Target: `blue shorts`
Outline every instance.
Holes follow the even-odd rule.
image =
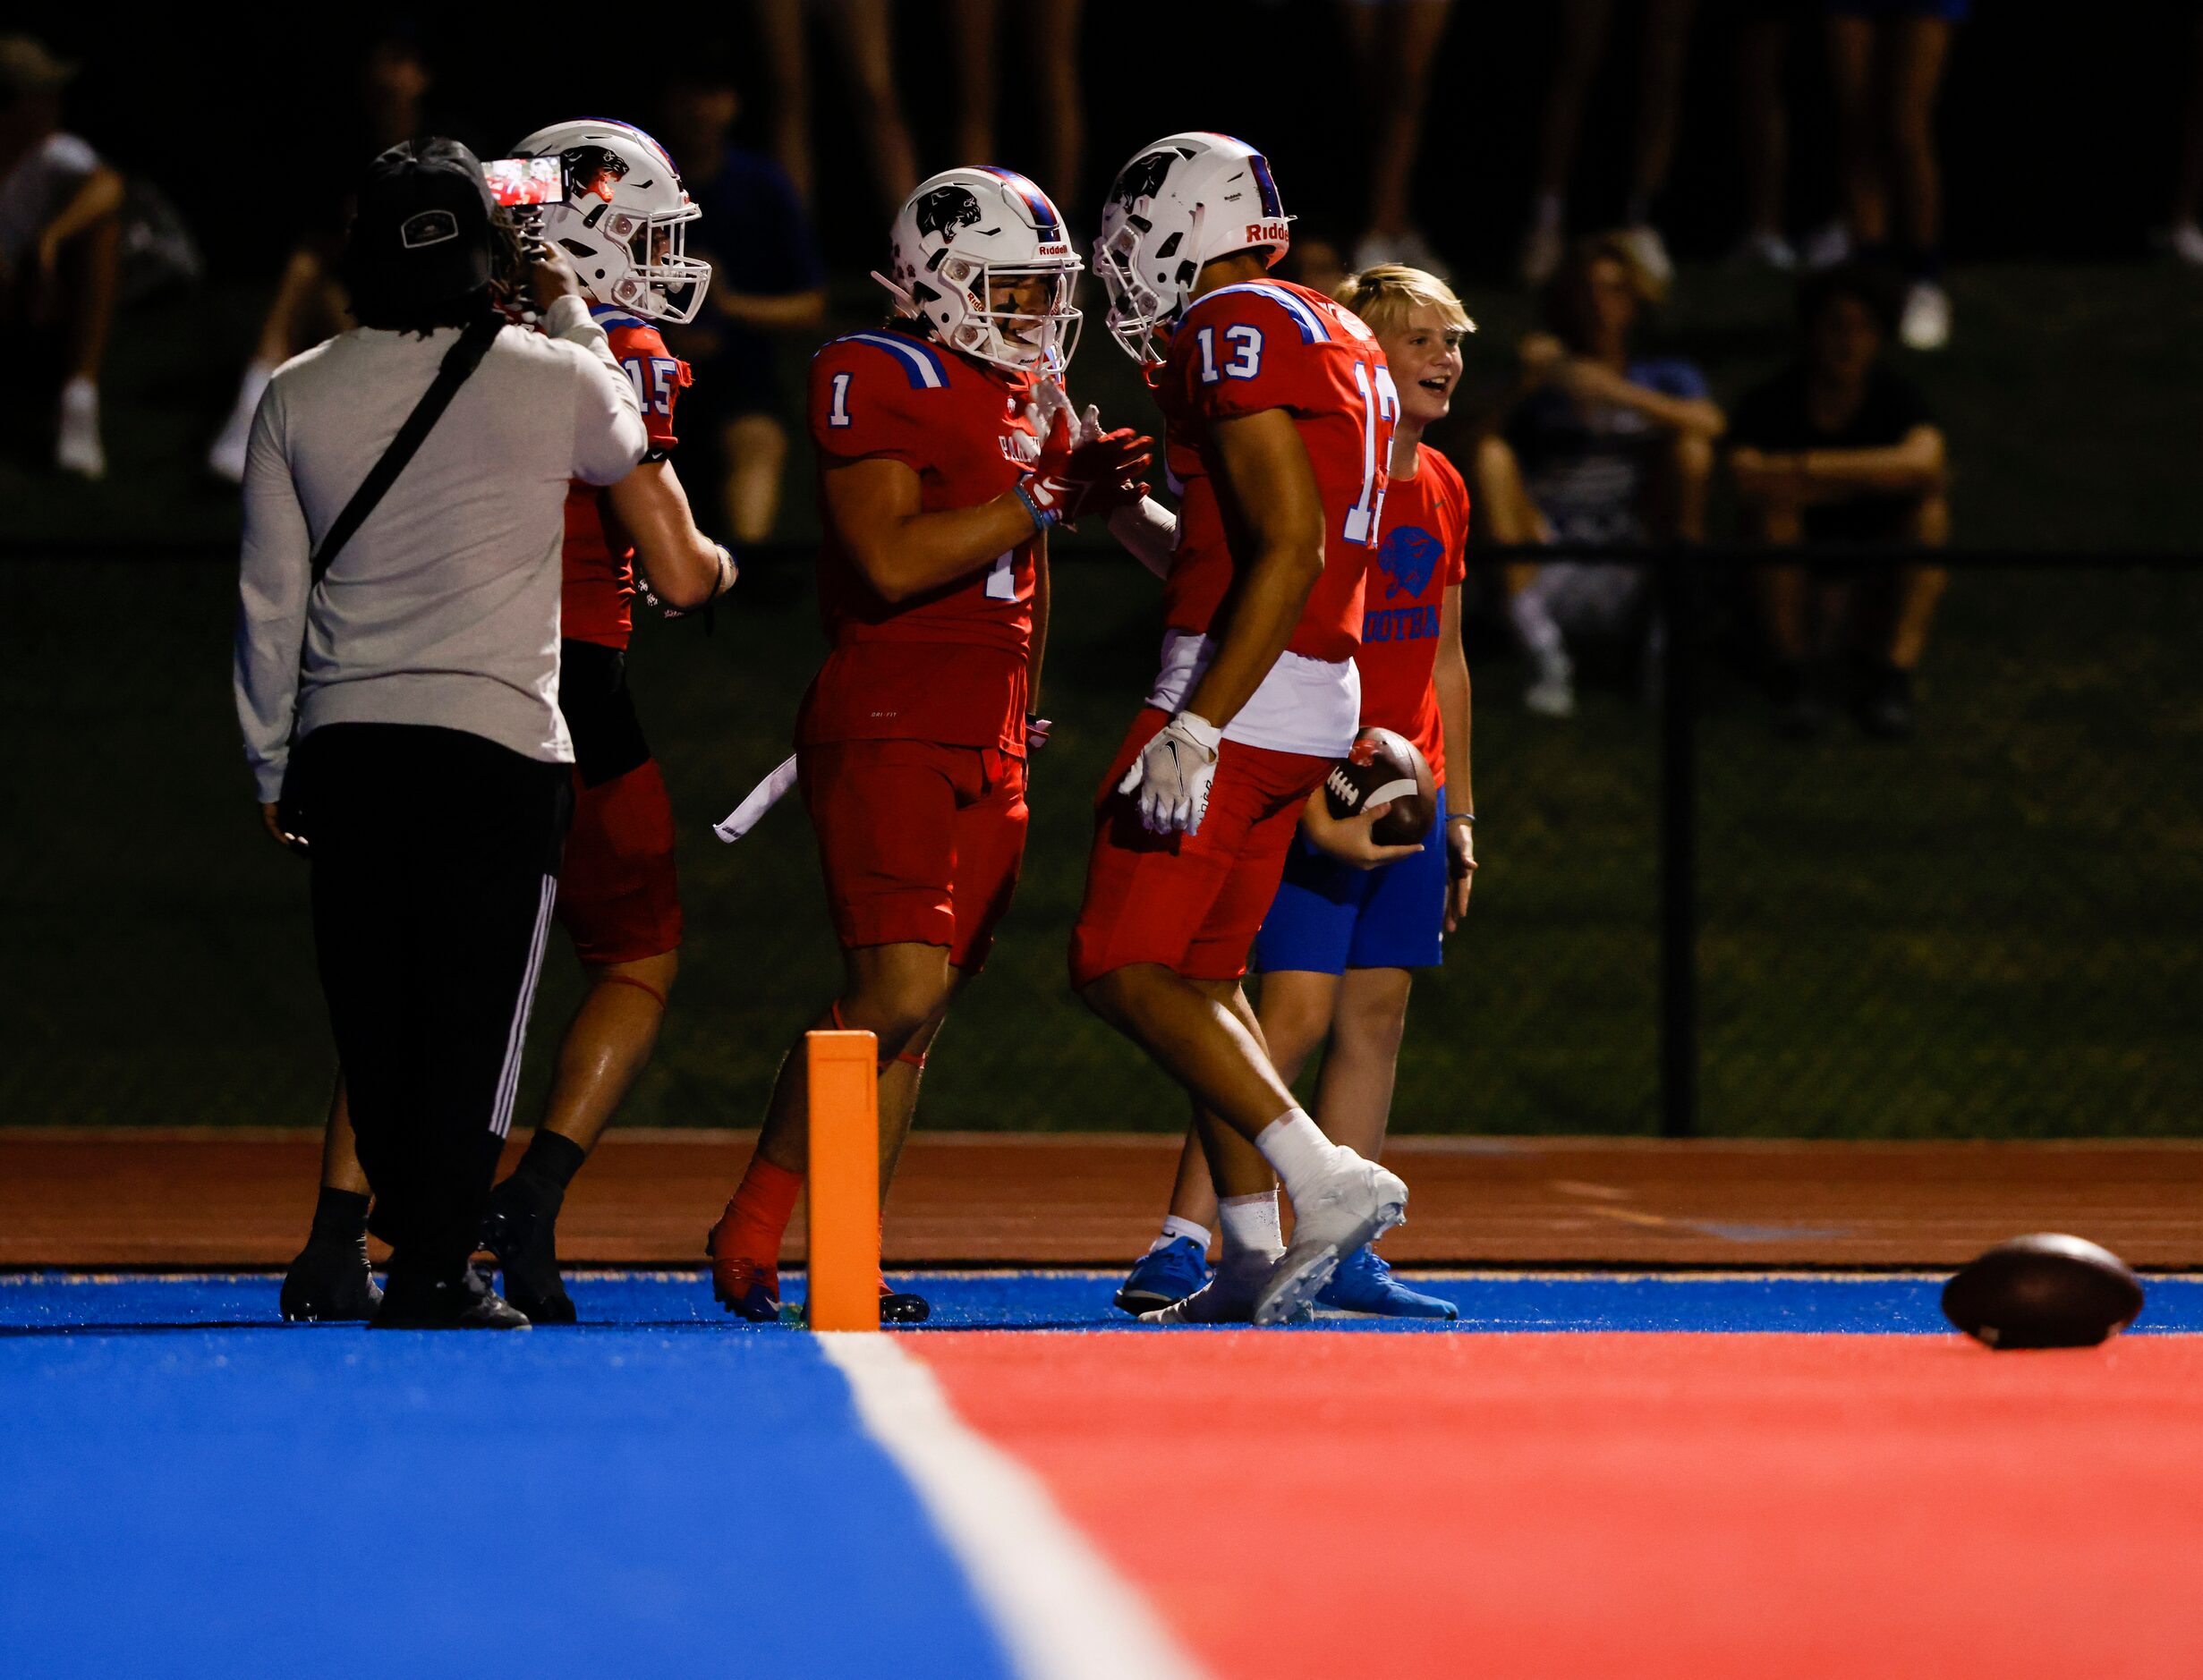
[[[1350,968],[1415,968],[1441,966],[1448,879],[1445,793],[1439,788],[1438,814],[1419,853],[1365,871],[1322,852],[1297,835],[1277,894],[1256,938],[1252,965],[1257,972],[1299,971],[1337,975]]]

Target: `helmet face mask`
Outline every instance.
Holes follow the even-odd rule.
[[[874,275],[893,294],[898,314],[924,322],[940,343],[968,357],[1009,372],[1060,379],[1076,348],[1082,315],[1073,301],[1084,265],[1066,239],[1056,208],[1030,181],[1006,169],[966,168],[948,171],[921,184],[897,215],[893,233],[890,273]]]
[[[517,155],[559,157],[565,179],[565,199],[544,209],[543,234],[571,255],[583,285],[595,301],[647,319],[679,324],[693,320],[700,310],[710,281],[710,263],[685,254],[685,227],[702,216],[683,188],[670,157],[649,135],[627,123],[591,119],[556,124],[520,141]]]
[[[1106,203],[1093,249],[1094,268],[1110,297],[1109,330],[1119,345],[1150,376],[1165,360],[1169,341],[1205,264],[1241,251],[1261,251],[1272,267],[1289,248],[1289,225],[1264,157],[1244,142],[1223,134],[1190,132],[1169,136],[1144,148],[1119,172]]]

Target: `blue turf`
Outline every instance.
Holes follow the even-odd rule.
[[[1415,1332],[1630,1330],[1944,1333],[1949,1329],[1938,1309],[1941,1277],[1919,1275],[1550,1274],[1431,1276],[1408,1273],[1416,1286],[1454,1302],[1460,1322],[1325,1319],[1319,1328]],[[90,1279],[56,1275],[0,1276],[0,1338],[13,1327],[229,1325],[286,1329],[292,1336],[350,1336],[346,1328],[276,1326],[276,1279],[261,1276]],[[1110,1305],[1116,1273],[900,1274],[896,1282],[926,1294],[936,1309],[929,1328],[1136,1328]],[[645,1327],[668,1332],[717,1327],[773,1337],[779,1328],[745,1325],[717,1311],[700,1276],[683,1273],[580,1274],[569,1284],[585,1328]],[[2203,1277],[2146,1277],[2148,1305],[2131,1333],[2203,1333]]]
[[[594,1335],[419,1336],[302,1327],[140,1334],[116,1329],[0,1335],[0,1676],[303,1676],[1006,1675],[1007,1662],[899,1473],[857,1430],[845,1386],[809,1337],[629,1330]],[[0,1311],[13,1326],[267,1316],[272,1279],[0,1284]]]
[[[804,1333],[725,1319],[693,1275],[608,1274],[573,1279],[583,1329],[508,1336],[391,1335],[276,1322],[275,1277],[0,1276],[0,1676],[602,1675],[992,1676],[1007,1672],[1001,1650],[906,1483],[857,1429],[844,1384]],[[1545,1276],[1418,1277],[1459,1306],[1461,1323],[1390,1326],[1417,1330],[1792,1330],[1924,1333],[1943,1329],[1932,1277]],[[934,1326],[1094,1328],[1127,1323],[1107,1305],[1116,1274],[928,1276],[908,1279],[935,1301]],[[2157,1277],[2139,1331],[2203,1333],[2203,1279]]]

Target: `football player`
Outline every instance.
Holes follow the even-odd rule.
[[[692,319],[710,282],[709,266],[683,253],[684,229],[695,216],[671,159],[646,132],[625,123],[590,118],[544,128],[518,143],[516,155],[560,158],[564,196],[543,209],[540,236],[566,250],[641,402],[652,448],[629,477],[607,488],[573,485],[566,505],[559,707],[575,746],[575,805],[554,910],[587,974],[590,987],[566,1034],[543,1119],[515,1172],[494,1190],[483,1241],[503,1268],[505,1297],[535,1323],[572,1323],[575,1315],[556,1260],[555,1224],[566,1187],[651,1057],[676,973],[682,928],[668,793],[636,715],[625,675],[638,562],[653,597],[673,613],[704,607],[731,586],[736,568],[727,549],[699,532],[672,462],[675,405],[689,369],[669,353],[655,323]],[[325,1150],[323,1192],[308,1245],[286,1276],[281,1310],[292,1319],[366,1316],[374,1289],[364,1266],[365,1183],[350,1154],[350,1132],[340,1084]]]
[[[1100,793],[1085,895],[1070,948],[1071,978],[1083,998],[1187,1090],[1221,1205],[1222,1260],[1207,1285],[1157,1315],[1166,1321],[1274,1323],[1303,1315],[1339,1263],[1403,1218],[1407,1190],[1399,1178],[1325,1137],[1279,1076],[1239,984],[1250,944],[1276,889],[1300,813],[1334,760],[1349,751],[1361,718],[1356,666],[1366,564],[1379,539],[1398,400],[1382,352],[1362,321],[1319,293],[1266,277],[1289,244],[1289,226],[1265,157],[1220,133],[1180,133],[1147,147],[1120,171],[1105,206],[1093,259],[1110,297],[1110,332],[1151,378],[1168,425],[1167,468],[1181,491],[1168,579],[1161,669]],[[1282,1248],[1275,1185],[1281,1181],[1296,1211],[1295,1243]]]
[[[839,994],[808,1026],[869,1030],[878,1037],[882,1195],[911,1121],[925,1058],[954,994],[980,971],[1017,879],[1026,827],[1025,759],[1040,737],[1033,708],[1047,619],[1046,535],[1052,524],[1137,496],[1148,441],[1124,431],[1076,441],[1059,390],[1080,317],[1071,300],[1082,266],[1053,204],[1030,180],[1004,169],[956,168],[921,182],[894,221],[887,286],[894,312],[884,330],[853,333],[821,348],[811,366],[809,407],[825,531],[819,563],[821,609],[831,649],[804,700],[796,730],[800,786],[812,818],[846,979]],[[801,1039],[780,1068],[755,1154],[710,1241],[715,1294],[729,1311],[760,1322],[778,1316],[778,1253],[806,1169],[806,1071]],[[926,1303],[882,1287],[884,1318],[923,1319]]]
[[[1470,497],[1460,473],[1420,438],[1425,428],[1444,418],[1462,374],[1461,338],[1474,327],[1450,287],[1420,269],[1385,264],[1348,277],[1336,295],[1375,332],[1400,394],[1381,540],[1367,582],[1357,654],[1362,721],[1411,739],[1433,768],[1440,804],[1425,838],[1405,847],[1375,844],[1370,826],[1390,805],[1373,805],[1351,820],[1333,820],[1321,789],[1310,795],[1276,895],[1255,938],[1254,966],[1263,973],[1258,1015],[1272,1063],[1289,1084],[1327,1038],[1314,1116],[1327,1136],[1374,1159],[1385,1135],[1413,970],[1442,961],[1442,938],[1465,915],[1475,867],[1469,768],[1470,681],[1459,630]],[[1116,1305],[1136,1314],[1172,1305],[1204,1284],[1217,1202],[1197,1139],[1189,1136],[1164,1230],[1117,1292]],[[1316,1300],[1318,1311],[1451,1319],[1452,1304],[1401,1285],[1370,1246],[1349,1252]],[[1151,568],[1168,572],[1169,551],[1148,533],[1170,528],[1163,515],[1113,517]]]

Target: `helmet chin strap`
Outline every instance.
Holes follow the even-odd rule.
[[[869,276],[888,291],[897,306],[906,314],[923,318],[923,310],[914,295],[897,282],[876,270],[871,270]]]

